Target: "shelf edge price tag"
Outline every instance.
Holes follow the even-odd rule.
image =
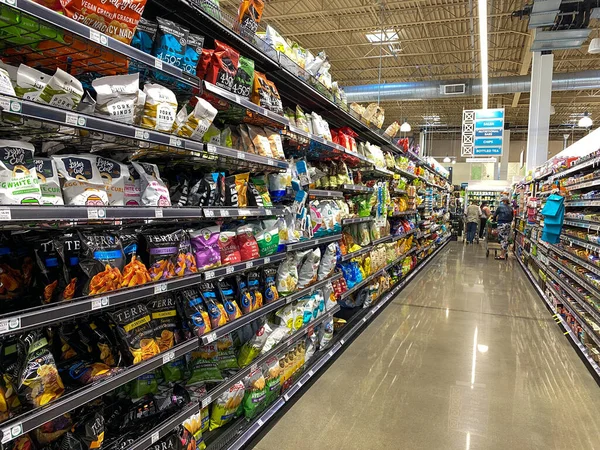
[[[160,438],[159,431],[155,431],[151,436],[151,444],[153,444],[157,442]]]
[[[100,297],[102,298],[98,298],[92,299],[91,304],[91,309],[92,311],[104,308],[109,306],[110,304],[110,297]]]
[[[173,351],[169,351],[163,355],[163,360],[162,358],[163,365],[166,364],[175,359],[175,352]]]
[[[230,211],[228,210],[220,210],[220,215],[223,217],[229,217],[230,215]]]
[[[205,209],[204,212],[205,216],[208,217],[214,217],[214,211],[209,209]]]
[[[204,408],[208,406],[212,401],[212,400],[211,396],[208,396],[203,399],[202,400],[201,404],[202,408]]]
[[[106,218],[106,210],[102,208],[88,208],[87,211],[87,218],[91,220],[95,220],[104,219]]]
[[[183,140],[175,136],[170,136],[169,139],[169,145],[180,148],[178,147],[183,147]]]
[[[207,280],[211,279],[215,277],[215,272],[213,271],[209,271],[205,272],[205,280]]]
[[[135,131],[135,135],[134,135],[136,139],[147,140],[149,139],[149,132],[142,130],[136,129]]]
[[[207,152],[210,154],[217,154],[215,145],[211,144],[207,144],[206,147]]]
[[[93,41],[102,45],[107,46],[108,44],[108,37],[104,34],[96,30],[90,29],[90,34],[89,39]]]
[[[6,319],[0,320],[0,335],[3,334],[9,333],[20,329],[21,327],[21,318],[19,317],[13,317]]]
[[[161,283],[154,286],[154,293],[155,295],[163,293],[167,291],[167,284],[165,283]]]
[[[234,272],[234,267],[232,266],[230,266],[226,268],[226,274],[230,274]]]
[[[163,61],[161,59],[157,58],[155,58],[154,65],[156,69],[161,70],[163,69]]]
[[[73,113],[67,112],[65,118],[65,123],[68,125],[83,127],[85,127],[87,120],[85,117]]]
[[[163,210],[159,208],[155,209],[155,218],[162,218],[164,217],[163,212]]]
[[[207,344],[210,343],[214,342],[217,338],[217,337],[215,332],[211,332],[205,336],[205,340]]]
[[[11,210],[9,209],[0,209],[0,221],[9,221],[12,219]]]
[[[237,158],[240,159],[245,160],[246,158],[246,157],[245,153],[241,151],[237,151],[236,154],[237,154]]]
[[[8,427],[3,428],[2,431],[3,436],[2,438],[2,442],[3,444],[8,442],[18,437],[23,434],[23,428],[22,423],[18,423],[18,424]]]
[[[271,260],[270,257],[265,257],[264,260],[264,264],[266,264],[270,263]]]
[[[254,265],[255,264],[251,261],[245,263],[247,264],[245,265],[246,269],[252,268]]]

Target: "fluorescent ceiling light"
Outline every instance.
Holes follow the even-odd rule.
[[[451,158],[447,156],[443,159],[444,164],[445,163],[449,163],[451,162]]]
[[[403,132],[409,132],[411,131],[411,127],[409,123],[408,123],[406,119],[405,119],[403,123],[401,124],[400,131]]]
[[[578,121],[578,126],[584,128],[588,128],[592,126],[593,125],[593,121],[592,120],[589,116],[589,114],[587,111],[582,118]]]
[[[487,10],[487,0],[478,0],[479,28],[480,50],[481,79],[482,97],[482,109],[488,109],[488,30],[487,21],[488,17]]]
[[[399,37],[397,33],[394,29],[388,29],[386,30],[381,30],[372,32],[365,35],[369,42],[374,44],[381,43],[388,43],[392,42],[399,41]]]
[[[469,163],[494,163],[498,161],[495,157],[474,157],[472,158],[466,158],[466,162]]]

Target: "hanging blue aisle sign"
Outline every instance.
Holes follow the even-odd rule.
[[[505,112],[502,107],[497,109],[473,110],[464,110],[463,115],[461,156],[465,157],[480,156],[501,156],[503,144],[504,116]]]

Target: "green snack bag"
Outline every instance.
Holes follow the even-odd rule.
[[[265,406],[269,406],[279,397],[281,389],[281,381],[282,369],[279,363],[279,359],[277,356],[273,356],[265,361],[263,368],[263,373],[265,380],[266,387],[265,388],[266,391]]]
[[[245,418],[251,420],[264,410],[266,406],[266,385],[264,376],[260,367],[259,367],[249,373],[249,375],[244,378],[245,392],[243,403],[243,410]]]
[[[154,394],[158,392],[158,382],[157,377],[155,372],[152,372],[142,375],[131,382],[129,386],[129,393],[131,397],[136,398],[140,398],[148,394]]]
[[[240,368],[246,367],[248,365],[260,354],[269,336],[273,331],[269,324],[266,324],[261,327],[251,339],[242,346],[238,355],[238,364]]]
[[[255,237],[259,247],[260,257],[270,256],[276,252],[278,248],[279,244],[279,230],[277,224],[277,220],[273,221],[264,221],[265,225],[264,229],[258,231],[255,235]]]
[[[227,369],[234,370],[240,369],[239,368],[233,345],[233,340],[231,334],[229,334],[217,340],[217,348],[218,352],[217,363],[218,369],[222,371]]]
[[[218,367],[218,352],[216,342],[199,347],[197,351],[193,351],[189,354],[188,367],[188,371],[190,372],[190,376],[187,382],[189,384],[205,381],[210,382],[215,382],[224,380]]]
[[[254,206],[263,207],[269,208],[273,206],[268,189],[266,175],[261,175],[263,176],[252,177],[249,186],[250,195],[248,201],[250,206]]]
[[[249,99],[252,88],[254,77],[254,60],[240,56],[237,71],[233,81],[232,92]]]
[[[202,138],[202,142],[205,143],[209,143],[217,145],[221,145],[220,137],[221,133],[221,131],[211,123],[208,129],[205,133]]]
[[[176,382],[182,380],[184,377],[185,363],[185,359],[182,357],[170,362],[166,364],[161,367],[163,377],[166,382]]]

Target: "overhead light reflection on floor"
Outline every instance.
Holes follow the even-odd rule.
[[[482,353],[486,353],[488,351],[489,347],[487,345],[479,344],[477,346],[478,351]]]
[[[471,384],[471,389],[473,389],[474,388],[475,380],[476,360],[477,356],[477,347],[478,327],[475,328],[474,337],[473,354],[472,359],[472,363]]]
[[[446,308],[446,312],[445,313],[447,319],[449,316],[449,308]]]
[[[470,450],[470,443],[471,437],[470,432],[467,432],[466,439],[466,450]]]

